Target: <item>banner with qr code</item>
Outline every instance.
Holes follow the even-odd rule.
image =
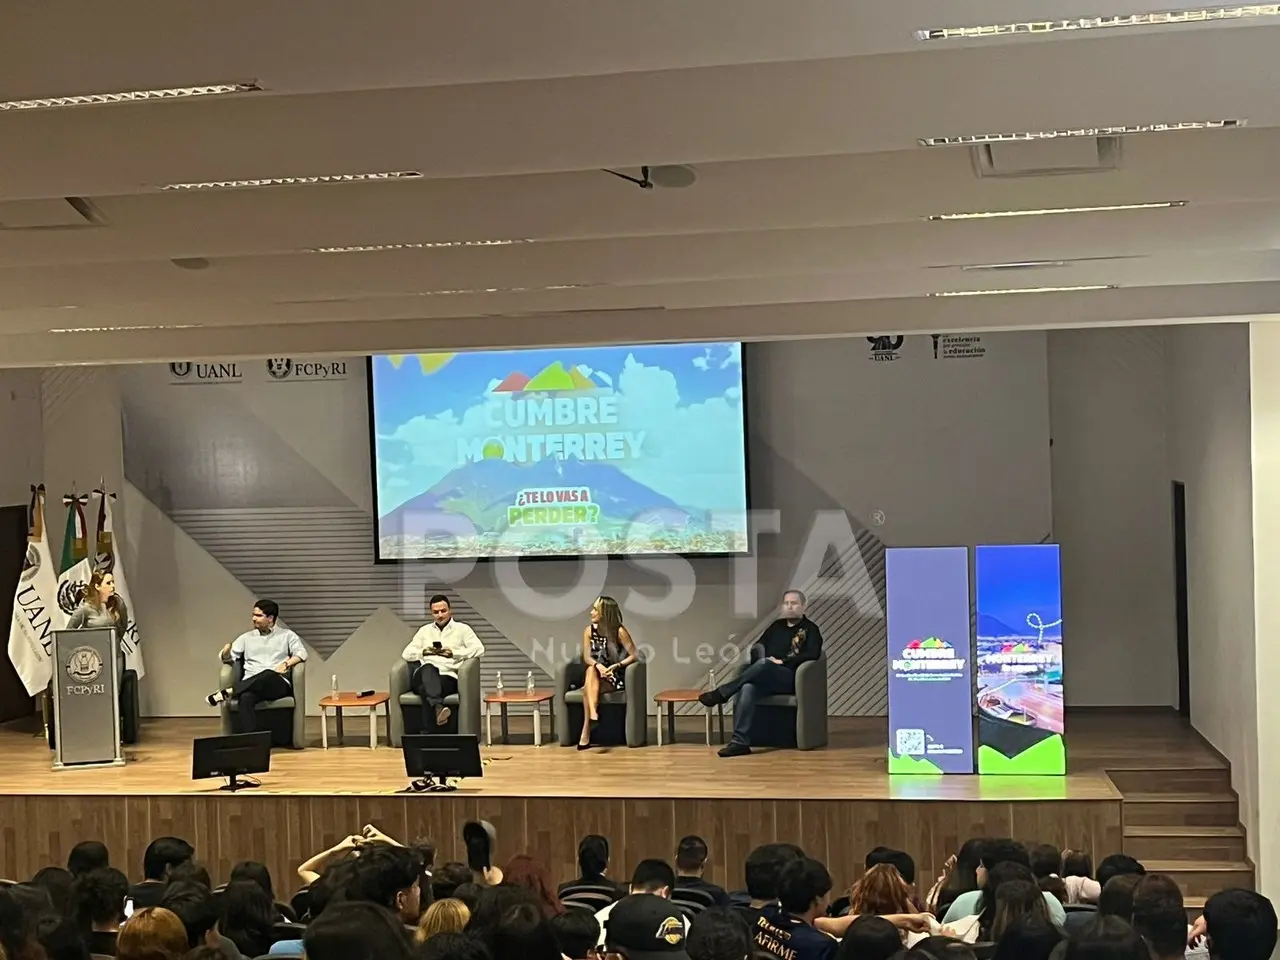
[[[1063,719],[1063,621],[1059,545],[1052,544],[976,546],[975,550],[975,579],[977,618],[977,661],[978,771],[984,774],[1064,775],[1067,769]]]
[[[968,549],[964,547],[890,548],[885,553],[888,657],[888,702],[889,722],[888,769],[891,774],[970,774],[974,771],[969,571]]]

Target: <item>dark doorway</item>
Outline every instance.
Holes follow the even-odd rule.
[[[1175,480],[1172,485],[1173,529],[1175,577],[1176,640],[1178,677],[1178,707],[1180,715],[1190,719],[1189,658],[1189,627],[1188,604],[1185,484]]]
[[[9,625],[12,621],[14,587],[19,581],[27,546],[27,506],[0,507],[0,614],[4,615],[2,622]],[[33,704],[8,657],[7,650],[0,653],[0,722],[31,715],[33,711]],[[2,630],[0,634],[7,649],[8,631]]]

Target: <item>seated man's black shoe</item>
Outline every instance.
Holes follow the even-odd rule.
[[[718,755],[723,758],[743,756],[752,754],[749,745],[733,742],[731,742],[718,751]]]
[[[718,687],[704,692],[699,697],[699,703],[707,707],[712,707],[722,705],[728,700],[720,691]]]

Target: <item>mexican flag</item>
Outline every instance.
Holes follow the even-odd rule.
[[[53,632],[65,627],[67,617],[58,606],[58,578],[49,543],[45,521],[45,487],[32,485],[28,516],[29,532],[23,566],[16,589],[11,627],[7,650],[10,658],[29,695],[40,693],[48,687],[52,673]]]
[[[65,620],[80,604],[93,571],[93,562],[89,555],[84,506],[88,501],[88,496],[73,494],[63,496],[63,503],[67,510],[58,579],[57,602]]]
[[[122,560],[114,537],[113,510],[116,495],[107,493],[103,490],[95,490],[94,494],[98,499],[99,505],[97,521],[95,568],[111,572],[114,578],[115,592],[123,604],[126,621],[126,628],[122,643],[125,654],[125,668],[135,670],[139,678],[145,677],[145,672],[139,634]]]

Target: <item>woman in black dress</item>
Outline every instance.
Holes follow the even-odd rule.
[[[597,705],[602,688],[605,692],[623,689],[626,667],[638,659],[634,642],[629,632],[622,623],[622,613],[616,600],[607,596],[600,596],[590,610],[590,623],[583,631],[583,661],[586,668],[583,701],[583,725],[578,746],[579,751],[590,747],[591,724],[598,719]]]

